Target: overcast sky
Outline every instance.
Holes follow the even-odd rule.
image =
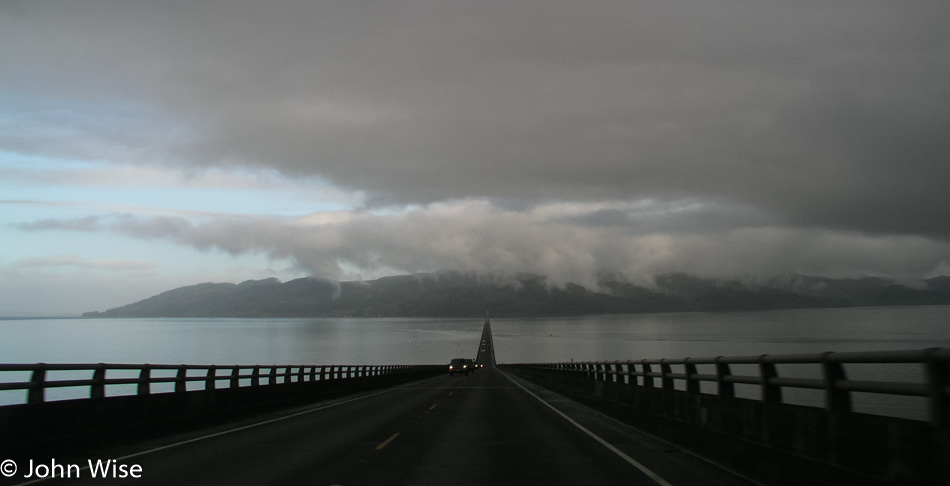
[[[344,280],[443,270],[501,274],[528,272],[548,275],[553,283],[593,284],[604,271],[647,284],[655,274],[675,271],[710,277],[763,278],[791,273],[840,277],[882,276],[910,280],[950,274],[950,5],[947,1],[537,1],[84,1],[4,0],[0,10],[0,315],[70,314],[122,305],[180,285],[254,278],[315,276]]]

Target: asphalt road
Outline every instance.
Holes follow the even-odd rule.
[[[750,484],[727,472],[552,393],[509,376],[494,367],[490,327],[486,323],[478,358],[486,367],[470,375],[441,376],[406,385],[266,415],[236,423],[168,437],[115,450],[90,452],[56,460],[68,477],[29,483],[29,464],[20,464],[19,481],[5,480],[4,484],[63,484],[76,485],[114,483],[145,485],[464,485],[504,484],[611,485],[741,485]],[[115,459],[129,471],[135,464],[141,468],[140,478],[108,480],[92,477],[92,471],[84,468],[91,461]]]

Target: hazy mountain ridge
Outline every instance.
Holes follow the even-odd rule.
[[[795,275],[758,283],[698,278],[683,274],[667,274],[656,277],[656,287],[651,288],[615,280],[601,282],[601,289],[595,290],[572,284],[562,287],[549,286],[543,276],[522,275],[512,279],[484,278],[453,272],[388,277],[366,282],[334,282],[310,277],[283,282],[273,278],[239,283],[205,283],[173,289],[135,303],[99,312],[86,312],[82,317],[296,317],[319,316],[479,316],[489,309],[495,316],[537,316],[651,312],[726,311],[828,307],[950,304],[950,276],[926,280],[923,287],[914,288],[881,278],[835,279]]]

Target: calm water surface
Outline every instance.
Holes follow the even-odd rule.
[[[0,319],[0,363],[73,363],[302,364],[444,364],[454,357],[474,357],[484,320],[480,319],[396,318],[193,319]],[[800,353],[910,349],[950,346],[950,306],[823,309],[728,313],[685,313],[553,318],[492,319],[496,358],[500,363],[559,361],[617,360]],[[866,366],[848,369],[851,378],[920,380],[920,369]],[[820,402],[820,398],[803,396],[800,401]],[[812,369],[794,373],[809,377]]]

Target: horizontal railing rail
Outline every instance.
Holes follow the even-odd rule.
[[[47,402],[46,391],[55,388],[89,387],[89,399],[106,397],[106,387],[116,385],[137,385],[136,395],[153,394],[152,385],[174,383],[174,393],[188,392],[188,383],[203,383],[203,390],[219,389],[219,382],[227,382],[226,388],[256,387],[292,383],[325,381],[387,375],[429,365],[211,365],[131,364],[52,364],[38,363],[34,364],[0,364],[0,375],[9,372],[30,372],[30,381],[0,382],[0,391],[26,390],[26,403],[33,404]],[[90,378],[50,379],[50,372],[84,372],[92,374]],[[116,372],[124,373],[139,372],[137,377],[108,377]],[[153,376],[153,371],[174,372],[174,376]]]
[[[852,411],[852,392],[921,397],[928,399],[930,419],[935,425],[950,426],[950,348],[933,348],[922,350],[858,352],[832,352],[813,354],[770,355],[669,359],[646,359],[638,360],[508,364],[504,366],[529,369],[555,375],[568,375],[594,381],[622,383],[632,386],[673,390],[677,383],[685,383],[685,392],[700,393],[700,382],[717,383],[716,395],[721,398],[734,398],[736,384],[754,385],[760,387],[760,401],[781,403],[783,388],[815,389],[824,391],[825,408],[832,413]],[[921,364],[925,381],[919,383],[848,379],[844,366],[849,364]],[[779,375],[777,366],[790,364],[817,365],[820,371],[820,378],[783,377]],[[757,365],[757,374],[733,374],[732,365]],[[716,373],[698,373],[698,365],[713,365]],[[683,367],[682,373],[671,370],[674,365]]]

